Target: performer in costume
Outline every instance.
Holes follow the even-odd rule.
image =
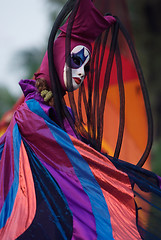
[[[102,104],[100,114],[95,122],[95,107],[98,107],[99,91],[97,91],[98,78],[95,77],[94,98],[90,96],[93,86],[91,80],[97,64],[98,56],[95,63],[91,56],[95,55],[100,39],[99,37],[92,51],[92,44],[99,35],[106,30],[103,34],[107,37],[109,30],[113,25],[113,32],[107,68],[105,72],[104,85],[108,85],[108,74],[110,74],[112,62],[115,52],[118,66],[120,66],[119,54],[116,42],[116,31],[118,27],[118,23],[114,17],[110,16],[103,17],[95,8],[90,0],[68,1],[56,21],[50,36],[48,50],[41,65],[39,73],[35,74],[36,80],[24,80],[19,82],[25,96],[25,101],[16,111],[8,129],[1,139],[0,144],[0,190],[0,239],[112,239],[147,239],[149,235],[152,240],[161,236],[156,231],[154,221],[158,224],[160,223],[160,210],[159,201],[152,202],[153,198],[160,200],[161,194],[159,183],[159,177],[152,173],[144,170],[139,167],[126,163],[116,158],[119,154],[119,143],[116,147],[114,158],[102,151],[101,145],[103,136],[102,130],[103,124],[102,120],[105,104]],[[87,120],[87,124],[83,120],[81,95],[86,103],[84,83],[85,75],[88,75],[87,82],[89,93],[88,103],[84,105]],[[53,42],[59,25],[70,11],[70,14],[66,23],[60,28],[61,32],[57,39]],[[78,95],[79,111],[77,111],[74,95],[79,87],[80,91]],[[67,107],[65,95],[68,90],[71,108]],[[94,101],[93,108],[90,108],[92,100]],[[102,103],[106,97],[102,97]]]

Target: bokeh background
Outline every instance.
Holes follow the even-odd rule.
[[[20,79],[31,78],[40,65],[47,47],[48,39],[53,23],[65,0],[30,0],[26,1],[16,0],[15,1],[7,0],[1,2],[0,15],[0,119],[4,113],[10,109],[21,95],[21,91],[18,83]],[[100,9],[103,8],[104,4],[109,4],[109,8],[111,13],[118,16],[130,33],[133,39],[135,47],[137,51],[144,74],[149,94],[154,121],[154,141],[151,154],[152,170],[161,176],[161,13],[161,0],[143,0],[139,1],[131,0],[104,0],[100,1],[94,0]]]

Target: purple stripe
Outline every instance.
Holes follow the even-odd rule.
[[[96,239],[96,231],[95,220],[92,211],[90,202],[88,197],[84,191],[76,175],[70,175],[65,173],[58,170],[56,171],[50,166],[41,160],[43,164],[49,171],[58,183],[66,197],[69,207],[71,210],[73,214],[73,235],[72,239],[79,239],[80,235],[82,239],[86,239],[88,235],[88,239]]]
[[[3,139],[5,142],[3,150],[2,155],[0,162],[0,190],[1,194],[0,201],[0,211],[1,211],[6,198],[11,187],[13,183],[14,177],[14,159],[13,152],[14,154],[13,148],[12,135],[14,124],[14,122],[11,122],[11,123],[5,134],[5,138]]]
[[[83,189],[80,183],[66,154],[59,144],[55,140],[51,132],[47,126],[42,118],[26,109],[25,109],[19,113],[21,115],[17,114],[17,119],[20,130],[24,138],[27,143],[32,149],[38,158],[42,163],[49,171],[58,183],[62,190],[66,198],[73,215],[73,238],[78,239],[81,234],[85,240],[88,235],[90,239],[96,239],[96,232],[95,219],[93,215],[89,198]],[[25,123],[21,122],[21,118],[26,119]],[[78,200],[78,199],[80,199],[80,205]]]
[[[17,123],[14,127],[13,132],[13,149],[14,159],[13,157],[14,163],[14,180],[12,185],[8,193],[1,211],[0,214],[0,220],[1,218],[0,225],[0,229],[5,226],[6,223],[8,219],[11,215],[13,208],[14,204],[18,189],[19,181],[19,154],[21,142],[21,137],[18,128]]]

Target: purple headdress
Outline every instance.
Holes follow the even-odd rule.
[[[72,50],[75,46],[79,45],[83,45],[88,48],[91,53],[92,47],[91,45],[95,40],[102,32],[113,24],[117,20],[111,16],[102,16],[99,12],[95,7],[91,0],[80,0],[79,6],[75,17],[73,22],[70,37],[70,49]],[[65,57],[66,51],[65,47],[66,45],[66,41],[68,24],[70,20],[70,16],[65,24],[60,28],[61,32],[57,39],[55,41],[53,47],[54,64],[63,90],[66,90],[63,79],[63,71],[66,59]],[[36,74],[36,78],[45,78],[47,81],[49,86],[51,87],[51,84],[49,74],[48,58],[48,54],[46,53],[40,67],[40,73]]]

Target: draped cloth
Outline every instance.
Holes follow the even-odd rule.
[[[161,233],[159,228],[161,220],[161,206],[160,202],[161,193],[159,185],[159,177],[152,173],[126,162],[119,160],[108,155],[104,155],[98,152],[87,144],[68,133],[63,130],[50,118],[45,110],[45,104],[26,93],[26,100],[17,110],[6,132],[0,140],[0,239],[90,239],[88,240],[98,239],[102,240],[107,239],[160,239]]]

